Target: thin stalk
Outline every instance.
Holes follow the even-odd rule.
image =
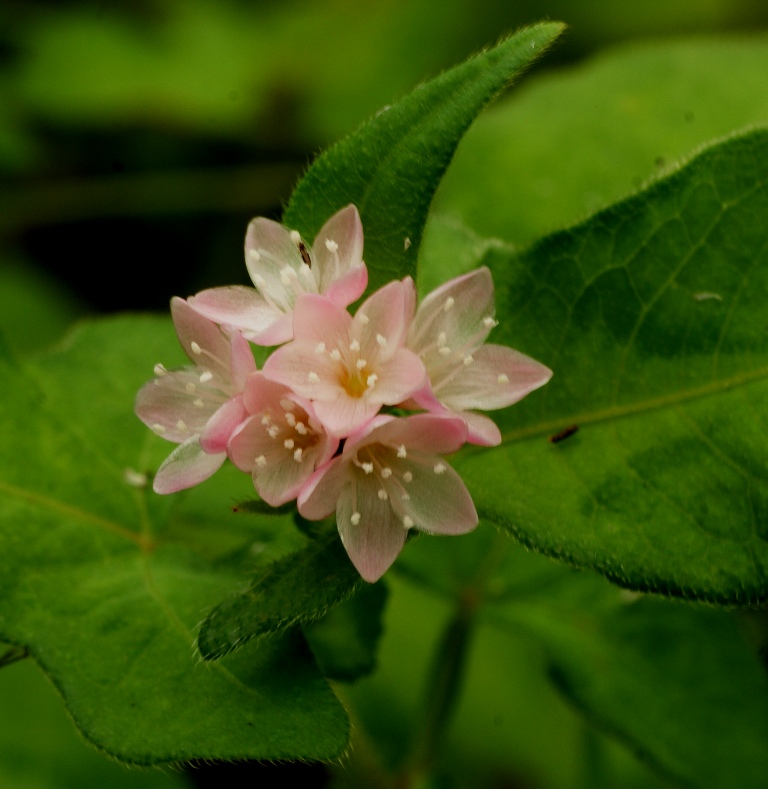
[[[408,789],[423,786],[435,767],[460,696],[479,597],[474,590],[467,590],[459,600],[456,610],[446,625],[434,656],[425,696],[423,713],[417,726],[411,754],[395,782],[397,789]]]

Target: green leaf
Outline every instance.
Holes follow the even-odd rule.
[[[298,623],[310,621],[323,615],[329,607],[351,595],[361,582],[359,574],[349,560],[335,529],[311,542],[305,549],[267,566],[254,577],[248,589],[233,595],[215,608],[201,625],[198,644],[201,655],[207,660],[215,660],[240,648],[256,637],[284,630]]]
[[[518,632],[521,627],[535,634],[547,646],[551,672],[556,684],[578,709],[600,727],[621,738],[664,774],[687,786],[728,789],[734,786],[752,789],[764,787],[768,766],[768,676],[744,638],[734,615],[650,599],[628,600],[600,613],[566,603],[556,606],[532,603],[523,607],[510,604],[502,613],[492,608],[485,613]]]
[[[408,576],[454,600],[471,598],[482,602],[477,608],[480,623],[519,638],[524,635],[544,646],[546,666],[561,691],[593,725],[627,745],[663,774],[687,785],[707,787],[762,787],[768,764],[768,676],[744,634],[743,622],[734,614],[642,596],[616,588],[594,573],[574,570],[528,552],[483,523],[472,534],[462,537],[460,551],[454,538],[422,539],[410,542],[396,568]],[[516,715],[528,718],[533,711],[516,707]],[[601,786],[625,785],[605,778]]]
[[[335,211],[353,202],[360,212],[365,236],[365,258],[368,266],[370,288],[374,290],[389,280],[415,274],[417,253],[432,198],[460,139],[479,112],[527,65],[549,45],[564,27],[558,23],[543,23],[521,31],[494,48],[480,54],[418,88],[399,102],[382,110],[355,133],[335,145],[317,159],[297,187],[285,212],[284,223],[312,239],[323,224]]]
[[[19,354],[32,352],[50,347],[59,340],[66,328],[85,313],[85,306],[62,284],[57,282],[50,276],[32,266],[4,257],[0,265],[0,329],[13,351]],[[34,320],[30,320],[30,314],[34,314]]]
[[[529,546],[580,566],[588,566],[631,588],[727,603],[750,603],[768,598],[768,477],[765,471],[768,393],[768,337],[764,314],[768,285],[768,131],[758,131],[712,146],[680,171],[571,230],[548,237],[519,256],[496,248],[484,258],[495,272],[500,326],[492,339],[531,354],[555,370],[549,385],[497,417],[504,436],[501,447],[466,453],[456,464],[471,490],[481,516],[498,523]],[[558,444],[546,439],[573,424],[582,429]]]
[[[77,735],[54,689],[32,661],[26,660],[0,671],[0,697],[4,700],[0,712],[0,785],[8,789],[75,789],[79,787],[108,787],[112,789],[188,789],[191,785],[181,772],[152,769],[129,769],[104,756],[88,745]]]
[[[626,44],[598,55],[579,68],[533,76],[521,90],[484,113],[467,133],[436,197],[435,209],[460,219],[480,235],[523,244],[579,220],[627,195],[704,144],[751,125],[768,123],[768,108],[764,76],[768,71],[768,38],[764,35]],[[577,19],[566,15],[575,28]]]
[[[371,673],[376,666],[376,652],[383,629],[382,618],[387,598],[387,588],[382,580],[374,584],[363,584],[353,596],[330,609],[322,618],[307,625],[304,630],[313,653],[324,675],[332,679],[348,682],[356,680]]]
[[[84,737],[122,761],[144,764],[197,758],[230,759],[335,758],[346,746],[348,725],[345,714],[318,671],[304,640],[297,632],[266,640],[213,666],[201,662],[195,652],[195,629],[207,610],[246,582],[241,551],[254,547],[247,570],[251,574],[259,561],[284,552],[299,539],[290,518],[244,518],[231,512],[230,503],[247,497],[251,483],[247,475],[222,473],[186,496],[161,497],[151,493],[141,474],[149,476],[172,446],[154,436],[132,415],[132,400],[157,358],[172,364],[176,342],[169,320],[122,318],[82,327],[60,351],[39,360],[28,372],[6,358],[0,359],[3,383],[0,461],[0,639],[26,647],[58,688]]]

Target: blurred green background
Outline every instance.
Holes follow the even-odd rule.
[[[165,310],[172,294],[186,296],[204,287],[247,281],[241,251],[247,221],[256,214],[278,218],[294,183],[314,155],[414,85],[524,24],[547,18],[566,21],[569,31],[526,80],[533,83],[539,74],[569,67],[628,40],[760,31],[768,27],[768,3],[760,0],[519,0],[260,0],[152,0],[85,2],[0,1],[0,330],[20,355],[52,346],[77,317],[121,310]],[[467,688],[455,726],[455,758],[469,774],[486,773],[487,786],[574,789],[591,785],[590,754],[604,752],[605,786],[650,787],[663,785],[626,751],[588,728],[547,684],[542,656],[532,642],[481,630],[473,649]],[[212,785],[277,785],[294,772],[303,786],[324,786],[332,779],[327,768],[240,765],[162,772],[128,771],[103,758],[78,738],[54,692],[34,666],[25,661],[0,671],[0,789]],[[379,671],[346,693],[370,733],[379,746],[397,752],[447,609],[442,601],[401,578],[394,581]],[[349,773],[335,771],[339,785],[356,786],[355,769],[365,763],[366,739],[361,735]],[[562,146],[568,145],[568,129],[562,129]],[[493,708],[500,697],[507,712]]]

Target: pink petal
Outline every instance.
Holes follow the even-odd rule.
[[[377,496],[378,488],[365,478],[355,474],[353,484],[343,489],[339,498],[337,508],[337,526],[344,546],[352,562],[364,580],[372,583],[378,580],[392,564],[402,549],[408,532],[387,501],[383,501]],[[359,523],[353,523],[352,518],[353,514],[359,515]]]
[[[463,419],[452,415],[417,414],[410,417],[391,419],[366,435],[349,440],[350,449],[372,443],[380,443],[395,447],[404,445],[419,452],[434,455],[450,454],[456,451],[465,443],[467,435],[467,426]]]
[[[199,386],[198,368],[189,368],[183,370],[173,371],[146,383],[138,392],[135,404],[135,412],[145,424],[167,440],[178,443],[186,442],[192,435],[198,435],[202,432],[209,420],[226,399],[224,395],[217,396],[208,391],[201,390],[190,394],[186,386]],[[203,401],[202,407],[195,406],[195,400]]]
[[[256,372],[256,365],[250,345],[244,337],[237,331],[231,338],[231,375],[232,387],[235,393],[241,393],[244,389],[247,380],[249,376]]]
[[[295,339],[312,343],[313,348],[322,341],[329,348],[349,343],[350,327],[352,323],[352,318],[346,310],[324,297],[312,294],[305,294],[297,299],[293,322]]]
[[[426,379],[426,371],[423,363],[415,354],[404,348],[400,348],[386,364],[379,368],[378,379],[369,397],[372,402],[380,404],[393,405],[403,401],[422,388]]]
[[[315,401],[314,406],[317,417],[328,433],[338,438],[346,437],[363,426],[375,416],[380,409],[380,404],[368,398],[358,398],[349,396],[346,392],[340,390],[337,398],[331,401]]]
[[[494,311],[493,282],[489,269],[483,267],[451,280],[426,296],[419,306],[409,331],[407,345],[418,353],[433,345],[439,331],[446,332],[448,347],[462,347],[467,345],[473,348],[479,347],[490,332],[492,325],[484,326],[483,319],[492,316]]]
[[[343,463],[341,456],[337,456],[316,470],[307,481],[298,496],[297,504],[299,512],[304,518],[311,520],[319,520],[325,518],[336,510],[338,500],[342,489],[349,481],[347,464]]]
[[[368,273],[365,264],[351,269],[344,275],[332,283],[322,292],[325,297],[342,307],[346,307],[363,295],[368,283]]]
[[[350,332],[351,336],[358,339],[361,344],[363,355],[369,357],[375,354],[381,360],[388,358],[402,345],[407,327],[405,310],[406,302],[405,287],[402,281],[393,281],[376,291],[361,305],[356,314]],[[382,347],[379,337],[383,338],[386,344]]]
[[[468,431],[467,442],[475,445],[486,446],[497,446],[502,442],[502,437],[498,427],[493,420],[481,414],[470,411],[464,411],[457,414],[465,421],[468,427]]]
[[[316,344],[294,341],[274,351],[265,363],[262,372],[267,378],[288,387],[301,396],[315,401],[315,406],[320,401],[334,400],[343,393],[336,376],[336,364],[327,353],[316,353]]]
[[[258,338],[284,316],[283,312],[267,302],[263,296],[255,289],[242,286],[229,286],[204,290],[188,300],[190,307],[199,314],[216,323],[241,331],[246,338],[256,342]]]
[[[183,299],[175,297],[171,301],[171,311],[178,339],[189,359],[225,380],[230,380],[230,344],[217,325],[197,312]]]
[[[209,478],[220,468],[226,458],[226,454],[206,454],[200,446],[197,436],[191,438],[176,448],[160,467],[155,477],[153,484],[154,491],[159,494],[168,494],[189,488]]]
[[[295,270],[299,269],[303,262],[298,248],[291,237],[290,231],[282,225],[272,220],[261,217],[257,217],[250,222],[247,229],[245,241],[245,249],[246,265],[253,281],[257,283],[259,277],[264,277],[269,283],[276,275],[279,282],[279,270],[288,265]],[[251,253],[252,249],[259,253],[260,260],[255,261]]]
[[[280,398],[291,391],[288,387],[266,378],[262,372],[258,372],[247,379],[243,397],[247,411],[251,414],[257,414],[279,402]]]
[[[327,293],[332,284],[340,279],[353,269],[365,269],[362,258],[363,250],[363,229],[357,208],[353,205],[348,205],[332,216],[319,231],[312,245],[312,265],[318,284],[320,293]],[[345,303],[337,302],[344,306],[359,298],[366,287],[363,283],[363,287],[358,294]],[[338,246],[335,255],[328,247],[326,242],[333,242]]]
[[[475,528],[478,523],[478,516],[470,495],[461,478],[445,461],[433,454],[420,455],[410,450],[407,458],[397,470],[406,469],[414,475],[406,488],[410,497],[406,500],[393,496],[391,501],[401,514],[410,517],[416,529],[430,533],[449,534],[463,534]]]
[[[232,398],[222,405],[210,419],[200,437],[200,447],[209,454],[225,453],[228,441],[237,427],[244,421],[247,415],[243,402],[243,396],[239,395]]]
[[[518,401],[532,391],[548,382],[553,372],[532,358],[505,346],[486,344],[473,353],[474,362],[464,367],[448,382],[434,391],[441,402],[454,411],[466,411],[472,409],[492,410],[505,407]]]

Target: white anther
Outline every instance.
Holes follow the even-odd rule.
[[[376,340],[378,344],[381,348],[386,348],[388,343],[387,344],[387,339],[382,335],[381,334],[377,334],[376,336]]]
[[[325,245],[328,251],[335,254],[338,250],[338,244],[334,240],[328,239],[325,241]]]
[[[490,328],[497,324],[493,317],[488,316],[483,319],[483,323],[486,328]]]
[[[340,353],[339,349],[334,349],[329,354],[331,358],[335,361],[340,361],[341,357],[341,353]]]
[[[403,475],[403,479],[405,483],[409,483],[413,480],[413,475],[411,471],[406,471]]]
[[[280,279],[281,283],[285,286],[291,286],[291,275],[296,275],[292,268],[286,266],[280,270]]]
[[[202,383],[206,383],[213,379],[213,374],[209,371],[205,370],[199,377],[199,381]]]
[[[205,404],[203,400],[200,398],[198,398],[193,401],[194,406],[198,408],[203,408]]]
[[[294,448],[295,444],[294,440],[289,438],[284,441],[283,444],[286,449],[291,450]]]
[[[308,378],[309,382],[314,383],[318,383],[320,379],[317,373],[311,370],[308,374]]]
[[[407,492],[403,492],[401,496],[401,500],[406,501],[410,500],[410,496]]]
[[[267,432],[269,436],[273,439],[275,439],[279,433],[279,428],[277,425],[273,425],[271,426],[270,426]]]
[[[509,383],[509,379],[507,375],[505,374],[499,374],[497,378],[497,382],[500,384],[505,384]]]
[[[381,474],[381,478],[385,479],[389,478],[392,474],[393,473],[391,468],[386,467],[382,469]]]
[[[373,472],[374,468],[373,463],[369,462],[365,462],[363,463],[362,464],[362,468],[366,474],[370,474]]]
[[[299,448],[294,451],[293,455],[294,459],[297,463],[301,463],[303,460],[303,448]]]
[[[282,398],[279,402],[280,407],[285,411],[289,412],[295,410],[296,404],[291,400],[286,398]]]
[[[466,355],[463,359],[463,365],[468,366],[473,363],[474,359],[472,355]]]
[[[407,251],[410,247],[412,242],[411,242],[410,238],[406,237],[404,239],[404,250]]]
[[[146,473],[139,472],[129,467],[124,469],[123,476],[124,481],[130,486],[138,488],[144,488],[148,483],[148,478]]]
[[[252,261],[257,263],[261,261],[261,256],[258,250],[254,249],[248,249],[248,255]]]
[[[445,357],[449,356],[452,352],[451,348],[447,346],[442,346],[444,347],[440,347],[438,352],[443,356]]]
[[[261,422],[261,424],[266,426],[271,424],[271,417],[267,414],[266,414],[262,417]]]
[[[295,426],[296,432],[300,434],[301,435],[307,435],[307,429],[303,422],[297,422]]]
[[[434,472],[436,475],[440,475],[444,473],[446,469],[446,468],[445,464],[441,463],[437,463],[433,468]]]
[[[447,343],[447,334],[444,330],[438,333],[437,339],[437,343],[438,347],[444,347]]]
[[[154,373],[159,377],[166,375],[168,371],[163,364],[159,363],[154,366]]]
[[[315,348],[315,353],[321,354],[325,352],[326,348],[325,344],[324,342],[320,342]]]
[[[166,427],[158,423],[154,423],[151,428],[156,434],[160,435],[164,434],[166,431]]]
[[[355,526],[359,525],[361,519],[361,515],[359,512],[355,512],[350,516],[350,521],[353,526]]]
[[[349,347],[350,351],[354,352],[359,351],[361,346],[360,345],[359,341],[356,339],[350,343]]]
[[[258,288],[262,288],[266,285],[266,281],[264,277],[260,274],[256,274],[253,278],[254,283]]]
[[[296,245],[300,244],[301,238],[299,232],[295,230],[291,230],[290,233],[290,237],[292,242]]]
[[[185,422],[183,420],[179,419],[176,424],[176,426],[179,430],[183,432],[187,430],[187,426]]]
[[[387,492],[383,489],[379,489],[378,493],[377,494],[379,499],[383,501],[387,500],[388,496]]]
[[[405,515],[403,518],[403,524],[406,529],[410,529],[414,526],[414,522],[413,521],[409,516]]]
[[[407,456],[407,452],[406,448],[404,444],[401,444],[398,448],[397,453],[397,457],[400,458],[406,458]]]
[[[262,468],[266,467],[267,463],[267,461],[264,455],[261,455],[256,458],[255,457],[255,462],[258,467]]]
[[[296,423],[296,418],[294,414],[290,412],[286,412],[284,415],[285,420],[290,427],[295,427]]]
[[[368,324],[370,320],[366,313],[358,313],[358,315],[356,316],[363,325],[367,325]]]
[[[367,360],[361,358],[356,361],[356,367],[358,370],[362,370],[367,364]]]
[[[194,383],[188,382],[185,386],[185,390],[189,393],[194,393],[196,390],[196,386]]]
[[[375,373],[368,376],[366,380],[366,385],[368,389],[372,389],[378,379],[378,377]]]
[[[198,355],[202,354],[202,350],[200,345],[197,342],[193,341],[189,344],[191,349],[194,354]]]
[[[445,299],[444,306],[443,308],[445,312],[447,312],[452,309],[455,303],[455,301],[453,297],[449,297]]]

